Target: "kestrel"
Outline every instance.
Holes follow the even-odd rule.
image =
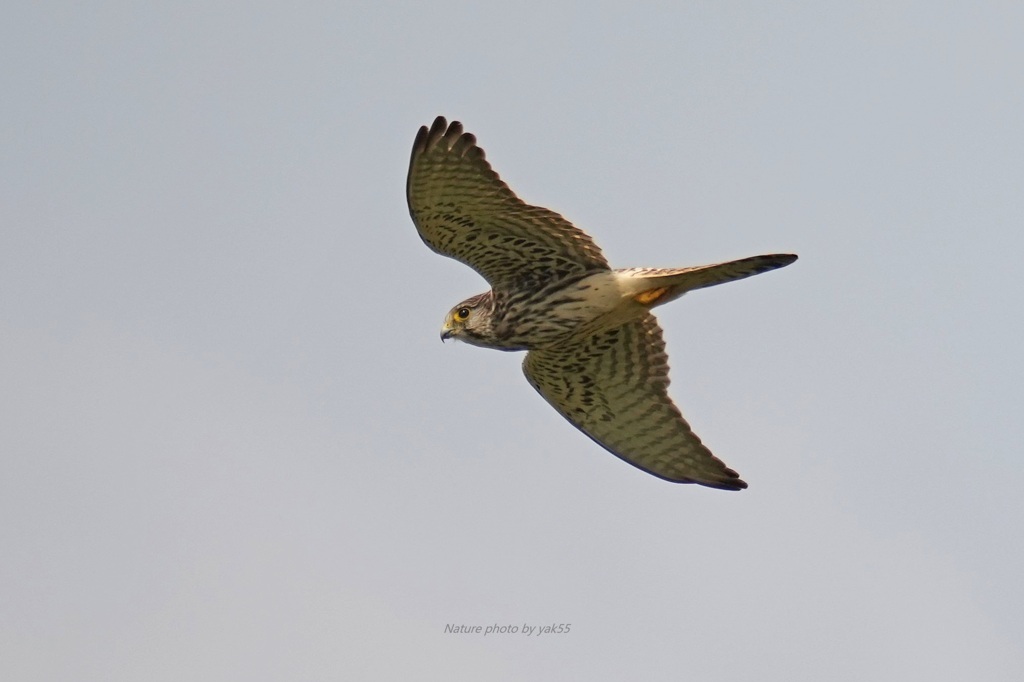
[[[661,329],[650,310],[692,290],[737,280],[791,264],[798,256],[789,254],[761,255],[718,264],[672,269],[639,268],[611,269],[593,240],[557,213],[521,201],[490,166],[472,134],[464,132],[462,124],[437,117],[430,128],[420,127],[413,146],[407,182],[407,197],[411,216],[423,241],[436,252],[466,264],[482,275],[493,288],[457,304],[446,316],[440,337],[460,339],[476,346],[507,351],[528,351],[522,366],[528,381],[562,416],[608,451],[642,470],[666,480],[732,490],[747,488],[747,484],[701,443],[668,395],[668,363]]]

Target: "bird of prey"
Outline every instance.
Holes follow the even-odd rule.
[[[789,254],[762,255],[711,265],[669,269],[641,268],[611,269],[594,240],[557,213],[523,202],[492,170],[476,140],[459,122],[438,117],[429,128],[421,126],[413,145],[406,189],[411,217],[423,241],[432,250],[466,264],[483,276],[492,288],[455,305],[446,316],[440,337],[459,339],[477,346],[507,351],[527,351],[522,367],[529,382],[563,417],[608,451],[642,470],[666,480],[734,491],[748,485],[700,442],[668,395],[668,363],[661,329],[651,310],[692,290],[741,279],[791,264],[798,256]]]

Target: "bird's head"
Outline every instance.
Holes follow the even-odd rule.
[[[441,332],[442,341],[452,338],[479,344],[488,334],[490,327],[491,306],[490,301],[490,292],[475,296],[460,303],[451,309],[446,316]]]

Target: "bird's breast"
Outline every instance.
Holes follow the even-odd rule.
[[[507,308],[498,325],[499,335],[513,345],[529,348],[544,348],[556,345],[580,333],[592,334],[602,329],[617,326],[629,320],[631,307],[623,305],[624,297],[617,279],[611,271],[603,271],[559,286],[553,285],[510,297]]]

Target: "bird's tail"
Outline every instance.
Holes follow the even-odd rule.
[[[636,293],[631,296],[636,302],[648,307],[653,307],[671,301],[689,291],[741,279],[786,266],[797,260],[797,256],[792,254],[773,254],[755,256],[727,262],[687,268],[664,269],[639,268],[619,271],[633,281],[630,289],[635,288]]]

